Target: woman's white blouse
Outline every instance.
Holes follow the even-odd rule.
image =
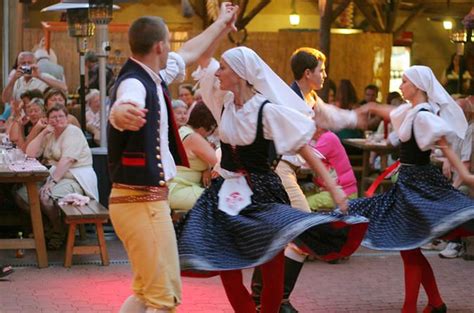
[[[201,93],[204,103],[208,106],[219,126],[219,137],[223,142],[234,145],[248,145],[255,141],[258,114],[261,104],[266,100],[264,96],[258,93],[245,103],[240,109],[234,103],[234,97],[231,92],[220,90],[219,81],[214,75],[219,67],[219,63],[213,58],[207,68],[198,68],[193,75],[194,78],[199,80]],[[273,140],[278,154],[294,154],[305,144],[310,140],[315,130],[314,121],[295,110],[283,105],[269,103],[264,107],[263,114],[263,121],[264,139]]]
[[[391,121],[401,141],[404,142],[408,141],[411,137],[412,129],[417,143],[419,147],[423,152],[434,148],[435,144],[442,136],[446,136],[447,140],[451,142],[454,138],[455,134],[454,130],[442,119],[433,112],[431,106],[427,103],[418,104],[414,107],[408,103],[400,106],[392,111],[390,114]],[[429,111],[418,112],[422,109],[425,109]]]

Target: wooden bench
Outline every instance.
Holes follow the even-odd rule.
[[[58,205],[64,214],[65,218],[65,223],[69,225],[65,258],[64,265],[66,267],[72,267],[72,255],[91,254],[100,254],[102,263],[104,266],[109,265],[109,259],[104,234],[103,225],[109,218],[109,213],[107,209],[95,200],[91,200],[87,205],[81,206],[77,206],[66,204],[62,205]],[[78,246],[74,246],[75,239],[76,227],[79,225],[88,224],[88,223],[96,225],[96,229],[98,245]]]

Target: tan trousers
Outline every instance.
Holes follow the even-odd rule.
[[[176,237],[170,215],[170,209],[167,201],[128,203],[110,204],[109,209],[111,218],[115,231],[125,247],[130,261],[133,273],[133,281],[132,288],[134,293],[147,307],[168,310],[175,313],[175,308],[181,301],[181,282]],[[141,191],[112,188],[111,198],[135,195],[143,195],[147,192]]]
[[[280,178],[285,189],[290,199],[291,205],[293,207],[306,212],[311,212],[311,211],[305,196],[299,185],[298,186],[296,171],[295,173],[295,168],[285,161],[281,160],[275,170],[275,171]]]

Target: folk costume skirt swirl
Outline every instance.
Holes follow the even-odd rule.
[[[442,174],[440,170],[432,165],[401,165],[397,181],[389,191],[371,198],[362,198],[349,201],[349,212],[367,217],[370,221],[367,233],[362,245],[369,248],[379,250],[409,250],[417,248],[439,237],[451,238],[466,235],[474,235],[474,199],[469,198],[451,185]]]
[[[253,192],[252,203],[241,211],[238,216],[231,216],[218,209],[218,192],[224,180],[220,178],[214,179],[211,186],[204,192],[182,222],[178,227],[178,246],[181,268],[184,273],[201,272],[215,272],[256,267],[269,261],[285,248],[287,244],[293,241],[308,253],[327,260],[348,256],[356,250],[365,234],[368,221],[363,217],[338,214],[305,213],[291,207],[286,193],[278,176],[272,172],[267,173],[249,173],[249,185]]]

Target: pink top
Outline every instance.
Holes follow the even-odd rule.
[[[337,184],[342,187],[346,195],[350,195],[357,192],[357,182],[348,157],[346,152],[338,137],[332,131],[327,131],[319,137],[317,141],[311,140],[309,144],[313,149],[317,149],[327,160],[323,160],[327,167],[334,169],[337,175]],[[316,182],[319,186],[325,186],[319,178]]]

